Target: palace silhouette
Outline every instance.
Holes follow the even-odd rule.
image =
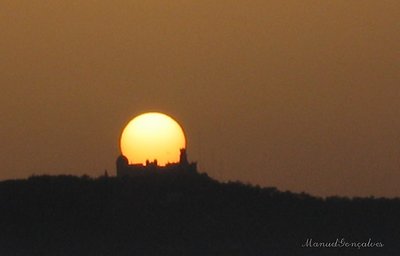
[[[116,163],[117,171],[117,177],[130,176],[130,177],[134,176],[147,175],[153,173],[174,173],[189,174],[193,174],[197,173],[197,162],[188,162],[187,156],[186,149],[182,148],[180,151],[180,159],[178,163],[169,163],[164,166],[159,166],[156,159],[151,163],[148,159],[145,164],[129,164],[128,158],[121,154],[117,159]]]

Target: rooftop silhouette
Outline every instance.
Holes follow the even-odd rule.
[[[129,176],[133,176],[144,175],[154,173],[171,173],[192,174],[197,173],[197,163],[188,161],[186,149],[182,148],[180,151],[180,159],[178,163],[169,163],[164,166],[159,166],[156,159],[151,162],[148,159],[145,164],[129,164],[128,158],[122,155],[118,156],[116,163],[117,175],[118,177]]]

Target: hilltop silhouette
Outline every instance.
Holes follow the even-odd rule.
[[[324,199],[301,193],[282,192],[274,188],[263,188],[235,182],[220,183],[203,174],[152,173],[135,177],[102,177],[98,178],[66,176],[33,176],[25,180],[12,180],[0,182],[0,255],[97,255],[262,255],[399,255],[400,251],[400,199],[331,197]],[[350,242],[366,242],[370,239],[384,244],[383,248],[302,248],[308,238],[318,241],[329,242],[343,238]]]

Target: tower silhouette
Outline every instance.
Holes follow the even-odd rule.
[[[118,177],[129,176],[136,176],[145,175],[153,173],[171,173],[192,174],[197,173],[197,163],[188,161],[187,153],[185,147],[180,150],[180,159],[178,163],[169,163],[164,166],[158,166],[157,160],[156,158],[153,162],[147,161],[145,165],[141,164],[129,164],[129,160],[123,155],[119,156],[116,161],[117,175]]]

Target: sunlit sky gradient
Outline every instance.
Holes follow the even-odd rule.
[[[62,1],[58,0],[34,1],[3,0],[0,4],[0,143],[0,179],[19,178],[41,173],[57,174],[61,173],[99,175],[107,168],[111,174],[115,171],[115,161],[119,153],[119,137],[125,124],[137,114],[149,111],[164,112],[176,118],[186,131],[189,160],[199,160],[199,169],[220,180],[237,180],[299,192],[304,191],[317,195],[400,196],[400,36],[398,32],[400,1],[353,0],[315,1],[244,1],[176,1],[133,1],[129,0],[109,1]]]

